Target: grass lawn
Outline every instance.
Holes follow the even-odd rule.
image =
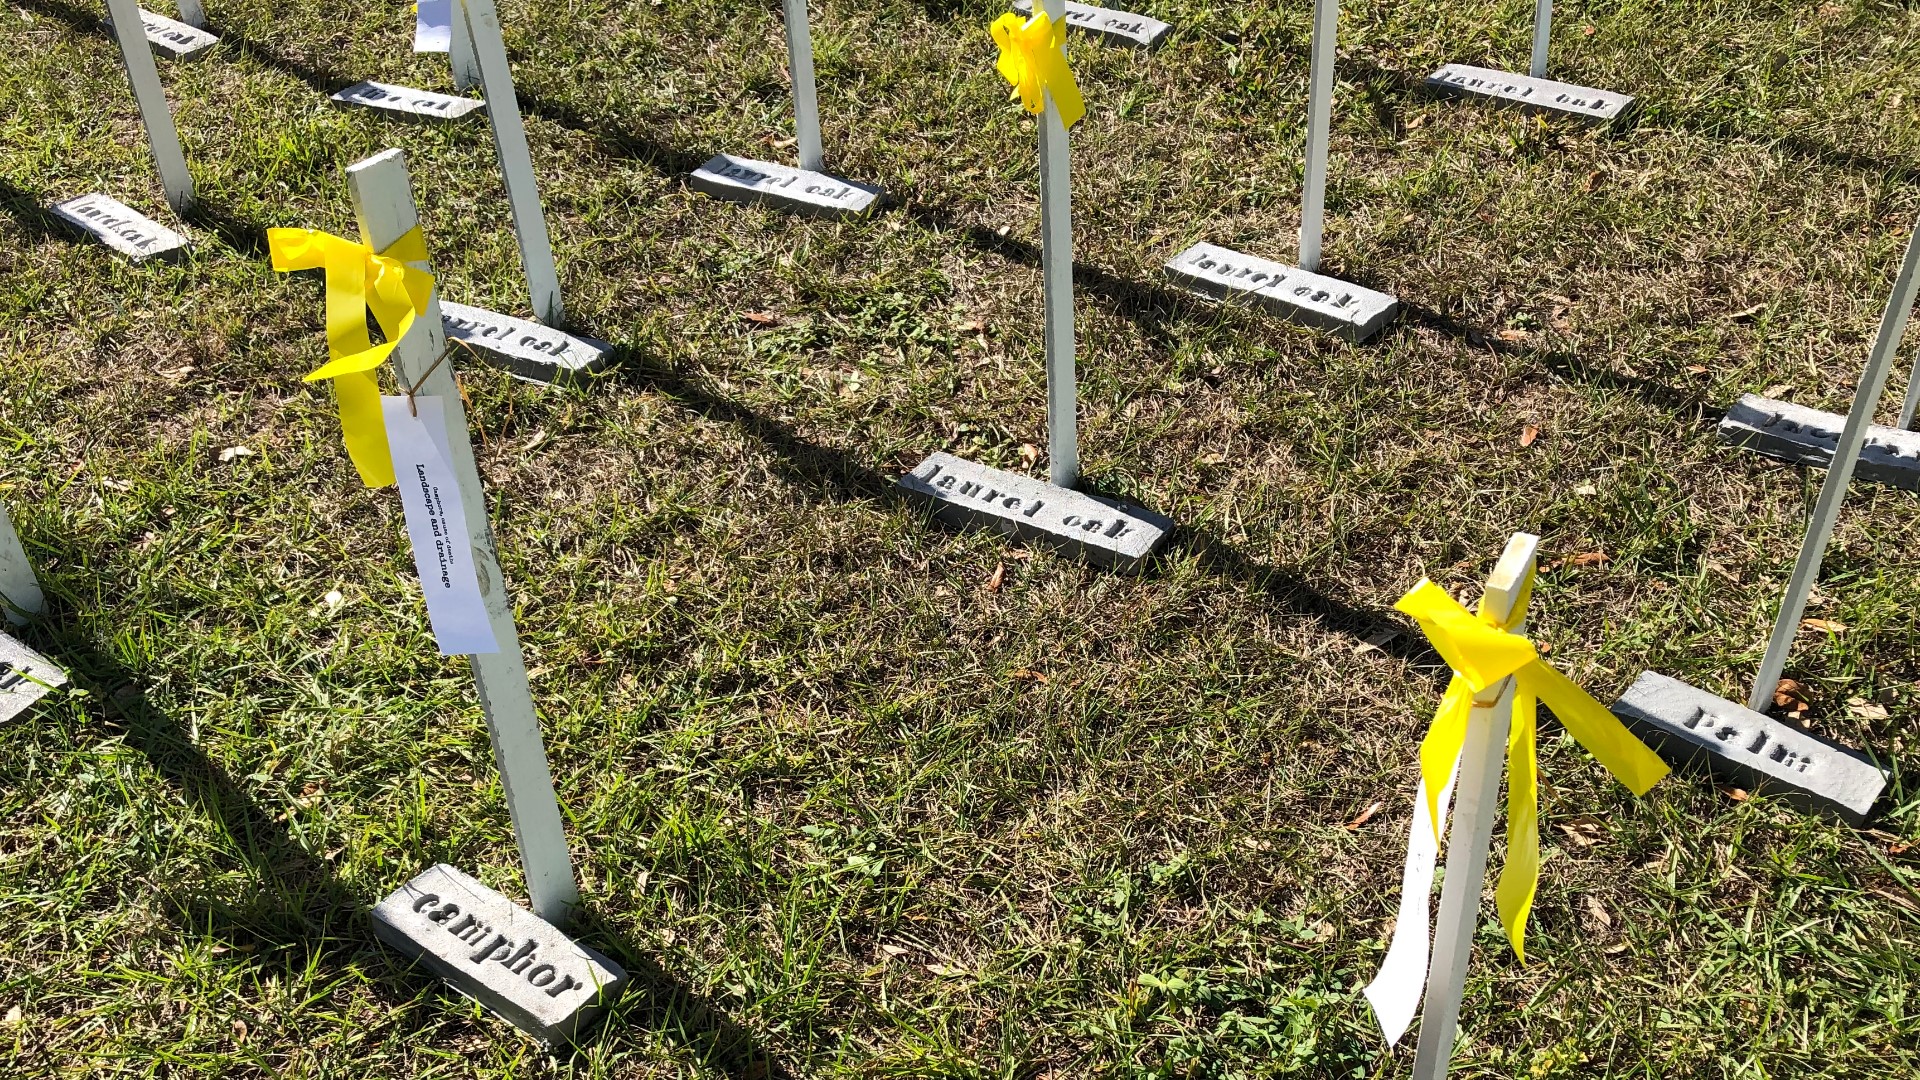
[[[23,640],[72,667],[79,688],[0,728],[0,1075],[203,1077],[1204,1078],[1405,1076],[1413,1040],[1386,1054],[1361,996],[1391,930],[1419,739],[1446,672],[1391,602],[1425,573],[1470,599],[1512,531],[1545,536],[1534,624],[1553,661],[1606,702],[1647,667],[1744,699],[1819,477],[1717,444],[1717,412],[1748,390],[1844,412],[1920,201],[1920,18],[1902,3],[1631,0],[1561,4],[1552,74],[1642,98],[1639,124],[1612,135],[1425,94],[1420,80],[1443,61],[1525,67],[1532,5],[1521,0],[1352,0],[1344,14],[1325,271],[1401,297],[1405,317],[1364,348],[1192,298],[1162,282],[1160,263],[1195,240],[1294,258],[1311,5],[1145,0],[1176,32],[1151,54],[1071,40],[1090,114],[1073,133],[1082,450],[1089,483],[1175,517],[1182,529],[1147,573],[1123,578],[996,537],[931,529],[891,482],[932,450],[1045,474],[1034,128],[993,71],[989,0],[813,5],[829,168],[888,188],[896,205],[862,223],[811,221],[692,194],[681,177],[713,152],[792,160],[779,5],[667,0],[505,4],[508,39],[574,325],[621,348],[615,370],[581,389],[545,389],[469,364],[461,375],[587,906],[582,935],[635,973],[634,992],[578,1051],[552,1059],[373,940],[366,909],[401,881],[443,859],[519,896],[519,866],[467,665],[434,654],[394,493],[361,488],[340,446],[330,392],[299,380],[324,358],[319,282],[269,270],[266,227],[354,229],[343,168],[388,145],[406,150],[445,297],[526,313],[510,220],[485,120],[419,127],[329,106],[324,95],[366,77],[450,91],[444,57],[413,57],[406,3],[214,0],[215,54],[162,68],[202,200],[190,259],[136,268],[66,234],[40,207],[97,189],[171,224],[98,0],[12,0],[0,20],[0,483],[47,586],[52,610]],[[1788,674],[1808,687],[1813,730],[1880,755],[1895,777],[1877,832],[1856,831],[1679,775],[1635,801],[1556,727],[1542,739],[1544,867],[1525,967],[1503,948],[1489,895],[1465,1003],[1457,1077],[1911,1077],[1920,1071],[1920,864],[1910,737],[1920,705],[1920,505],[1911,494],[1856,484],[1815,602]]]

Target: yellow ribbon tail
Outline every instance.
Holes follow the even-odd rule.
[[[333,380],[342,426],[343,439],[349,456],[366,487],[380,488],[396,484],[396,478],[385,427],[378,381],[373,370],[340,376]]]
[[[1465,679],[1456,674],[1450,683],[1419,750],[1421,774],[1425,784],[1429,822],[1434,831],[1436,843],[1441,842],[1439,797],[1452,775],[1463,748],[1468,718],[1472,708],[1474,692]]]
[[[1508,800],[1506,854],[1496,889],[1496,905],[1504,928],[1517,957],[1524,965],[1526,924],[1537,893],[1540,864],[1538,821],[1537,726],[1536,702],[1531,694],[1516,686],[1508,748]]]
[[[1085,116],[1084,102],[1064,54],[1066,24],[1054,24],[1037,0],[1032,17],[1024,19],[1015,13],[1002,14],[989,28],[999,52],[996,69],[1011,85],[1026,111],[1036,114],[1043,113],[1049,93],[1064,125],[1068,129]]]
[[[1622,721],[1571,680],[1544,662],[1538,662],[1519,672],[1521,689],[1545,703],[1579,744],[1588,750],[1610,773],[1637,796],[1643,795],[1670,772],[1670,767],[1632,733]]]

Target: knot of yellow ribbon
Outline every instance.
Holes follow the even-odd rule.
[[[346,448],[364,483],[372,489],[392,485],[395,480],[380,403],[377,368],[409,331],[415,318],[426,313],[435,282],[430,272],[407,265],[428,259],[421,229],[415,227],[378,254],[368,246],[320,230],[300,229],[269,229],[268,238],[273,269],[283,272],[320,268],[325,270],[325,304],[329,362],[305,376],[305,381],[333,380]],[[380,345],[372,344],[366,323],[366,311],[371,310],[387,339]]]
[[[992,37],[999,49],[997,70],[1014,88],[1012,96],[1018,97],[1026,111],[1036,114],[1044,112],[1046,96],[1050,92],[1064,127],[1070,128],[1085,115],[1084,103],[1064,54],[1066,22],[1054,24],[1041,6],[1040,0],[1034,0],[1033,17],[1024,20],[1016,13],[1004,13],[990,26]]]
[[[1512,675],[1514,694],[1508,749],[1508,806],[1507,851],[1496,892],[1497,906],[1512,947],[1524,964],[1525,925],[1536,894],[1540,863],[1537,802],[1536,705],[1544,701],[1578,743],[1638,797],[1668,773],[1668,767],[1599,702],[1540,658],[1532,642],[1492,616],[1484,600],[1478,615],[1472,614],[1433,582],[1424,579],[1394,605],[1416,620],[1430,642],[1455,672],[1420,749],[1421,770],[1428,795],[1428,811],[1438,839],[1438,793],[1443,790],[1462,751],[1474,696]],[[1524,594],[1513,607],[1516,623],[1527,608]]]

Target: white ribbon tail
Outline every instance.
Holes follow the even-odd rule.
[[[1417,786],[1410,823],[1401,894],[1393,937],[1376,979],[1363,990],[1373,1009],[1388,1047],[1393,1046],[1409,1026],[1424,993],[1430,959],[1431,937],[1431,895],[1438,854],[1437,833],[1444,833],[1458,769],[1457,757],[1438,801],[1439,821],[1430,823],[1427,811],[1427,791],[1424,777]]]

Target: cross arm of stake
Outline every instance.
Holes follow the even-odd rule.
[[[326,272],[326,322],[330,362],[305,376],[305,381],[333,380],[346,447],[364,483],[372,489],[396,483],[380,403],[376,369],[410,330],[416,317],[426,314],[434,283],[431,273],[407,265],[428,258],[423,236],[417,226],[383,251],[315,229],[270,229],[268,235],[273,268],[282,272],[320,268]],[[371,343],[364,314],[371,309],[387,340],[378,346]]]
[[[1049,92],[1064,127],[1070,128],[1085,115],[1084,103],[1064,53],[1066,24],[1052,22],[1039,3],[1035,3],[1032,18],[1023,19],[1015,13],[1002,14],[990,27],[992,37],[1000,51],[996,69],[1013,87],[1013,93],[1029,113],[1042,114]]]
[[[1428,794],[1426,810],[1438,843],[1440,827],[1439,793],[1448,781],[1461,754],[1474,697],[1511,675],[1516,682],[1508,749],[1508,817],[1507,854],[1496,893],[1501,920],[1517,956],[1524,962],[1525,923],[1536,893],[1539,865],[1537,806],[1536,704],[1545,702],[1579,743],[1636,795],[1642,795],[1669,772],[1668,766],[1601,704],[1539,657],[1533,642],[1492,618],[1487,611],[1472,615],[1440,587],[1424,579],[1396,604],[1396,609],[1411,616],[1455,673],[1420,749],[1421,774]],[[1524,597],[1514,610],[1525,613]]]

